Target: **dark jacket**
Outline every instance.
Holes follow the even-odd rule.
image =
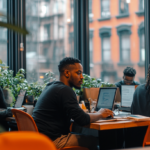
[[[146,86],[145,88],[145,84],[141,84],[143,85],[139,85],[136,89],[133,97],[133,101],[131,107],[131,113],[133,114],[137,114],[141,115],[148,116],[150,117],[150,94],[147,88]]]

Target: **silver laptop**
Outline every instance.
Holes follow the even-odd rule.
[[[97,111],[102,108],[106,108],[112,110],[114,109],[114,104],[117,88],[118,87],[113,87],[111,88],[100,88],[98,98],[96,107],[96,111]]]

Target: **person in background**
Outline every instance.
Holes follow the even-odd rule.
[[[8,126],[5,120],[6,117],[8,117],[12,116],[12,113],[11,112],[7,110],[7,107],[5,101],[3,92],[1,86],[0,88],[0,125],[6,130],[8,130]]]
[[[133,96],[133,101],[131,107],[131,113],[133,114],[137,114],[146,116],[150,117],[150,66],[149,64],[148,71],[146,81],[146,83],[139,85],[136,89]]]
[[[91,136],[78,135],[70,133],[69,126],[70,128],[70,122],[72,118],[78,125],[83,126],[87,125],[100,119],[105,118],[109,116],[113,117],[113,113],[111,110],[105,109],[100,109],[98,112],[94,113],[90,113],[88,114],[83,111],[80,107],[77,101],[75,92],[73,91],[72,87],[78,88],[78,90],[81,86],[83,79],[83,68],[81,64],[80,60],[76,59],[77,58],[66,57],[59,63],[58,67],[60,75],[60,81],[55,81],[47,84],[46,88],[43,91],[39,98],[33,111],[33,115],[32,115],[37,125],[39,132],[40,132],[46,135],[52,140],[53,140],[57,148],[62,148],[68,146],[80,146],[89,148],[91,150],[96,150],[97,148],[98,142],[98,138]]]
[[[126,67],[123,72],[124,76],[123,74],[123,80],[120,81],[114,84],[118,87],[119,87],[120,92],[121,94],[121,85],[139,85],[139,83],[135,81],[134,80],[136,74],[136,70],[130,67]]]

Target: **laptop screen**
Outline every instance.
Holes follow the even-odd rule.
[[[101,108],[106,108],[112,110],[113,108],[113,106],[115,98],[117,88],[100,88],[99,93],[97,105],[96,110],[99,110]]]
[[[20,93],[17,98],[16,102],[14,106],[14,108],[18,108],[22,107],[22,106],[24,99],[26,91],[22,90],[20,90]]]
[[[133,96],[135,89],[135,85],[122,85],[121,88],[121,106],[124,107],[131,107],[132,102],[133,100]]]

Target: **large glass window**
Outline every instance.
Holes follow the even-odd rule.
[[[91,52],[91,39],[89,39],[89,45],[90,59],[92,55],[90,66],[92,62],[92,67],[90,67],[90,74],[92,77],[101,78],[105,82],[115,83],[122,80],[123,74],[123,70],[128,66],[133,67],[136,71],[135,81],[142,83],[145,78],[145,47],[144,36],[145,38],[144,31],[144,13],[139,12],[139,5],[141,4],[144,10],[144,0],[92,0],[92,6],[94,10],[92,8],[93,21],[89,23],[89,31],[91,31],[91,27],[93,29],[92,48]],[[106,17],[102,17],[102,12],[110,12],[110,17]],[[105,16],[106,13],[103,13]]]
[[[69,56],[74,56],[74,35],[73,18],[74,0],[51,0],[53,1],[45,0],[26,0],[26,23],[27,29],[31,32],[29,33],[31,34],[26,37],[26,48],[27,52],[26,59],[27,65],[26,63],[27,69],[27,78],[28,82],[33,82],[38,81],[43,82],[44,78],[45,78],[44,74],[50,71],[54,73],[54,75],[58,80],[59,76],[58,69],[58,64],[60,60],[64,57]]]
[[[0,27],[0,35],[1,33],[0,38],[0,58],[6,65],[7,63],[7,29],[2,27]],[[0,13],[5,14],[3,15],[7,15],[7,0],[0,0]],[[0,16],[0,21],[7,22],[7,21],[6,17]]]

